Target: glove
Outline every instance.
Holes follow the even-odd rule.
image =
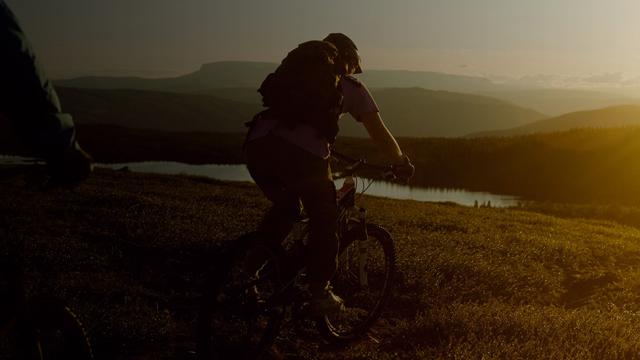
[[[408,183],[409,179],[414,175],[415,171],[415,166],[411,162],[407,155],[402,155],[403,160],[400,164],[392,165],[392,170],[395,176],[399,179],[405,183]]]

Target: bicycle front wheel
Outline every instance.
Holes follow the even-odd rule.
[[[367,224],[366,228],[368,236],[364,237],[361,225],[357,224],[355,229],[341,240],[337,271],[331,282],[334,292],[344,299],[346,309],[338,313],[324,316],[318,323],[318,328],[323,337],[329,341],[334,342],[348,341],[365,334],[381,315],[385,305],[391,296],[392,280],[395,270],[395,251],[392,238],[386,230],[374,224]]]

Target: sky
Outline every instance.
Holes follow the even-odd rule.
[[[19,19],[47,71],[53,79],[86,75],[131,75],[147,77],[177,76],[197,70],[201,64],[225,60],[243,60],[278,62],[299,43],[313,39],[320,39],[331,32],[344,32],[358,44],[365,69],[409,69],[486,76],[496,80],[552,83],[564,82],[602,84],[640,83],[640,1],[630,0],[326,0],[318,1],[284,0],[5,0]]]

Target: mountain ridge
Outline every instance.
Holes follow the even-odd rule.
[[[555,116],[574,111],[631,103],[640,103],[640,99],[613,93],[591,90],[543,88],[535,87],[525,87],[498,83],[484,77],[443,73],[431,71],[401,70],[375,70],[365,69],[364,73],[357,76],[371,89],[395,87],[420,87],[426,89],[478,94],[498,98],[526,108],[532,108],[539,112]],[[243,89],[244,93],[255,92],[265,77],[277,67],[278,63],[251,61],[220,61],[203,64],[195,71],[181,76],[164,78],[149,78],[125,76],[119,77],[109,77],[89,76],[55,80],[56,86],[98,89],[132,89],[162,91],[182,93],[215,93],[218,97],[223,89]],[[259,96],[242,96],[244,100],[249,99],[259,104]]]
[[[509,129],[472,133],[467,135],[467,137],[509,136],[563,131],[580,128],[603,128],[629,126],[640,126],[640,105],[619,105],[593,110],[589,110],[573,112],[558,116],[540,120],[538,121]]]
[[[74,87],[104,89],[120,89],[124,88],[148,90],[159,90],[177,92],[199,92],[204,90],[229,87],[248,87],[257,89],[265,77],[277,68],[278,63],[243,61],[222,61],[202,64],[198,70],[178,77],[149,79],[140,77],[107,77],[89,76],[55,80],[56,85],[64,87]],[[442,73],[430,71],[396,70],[368,70],[359,77],[370,87],[421,87],[461,92],[499,90],[505,88],[485,78],[472,76]]]

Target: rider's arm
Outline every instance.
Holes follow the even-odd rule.
[[[369,112],[360,114],[357,118],[364,126],[371,138],[386,155],[395,163],[402,163],[405,161],[401,150],[397,142],[384,123],[378,112]]]

